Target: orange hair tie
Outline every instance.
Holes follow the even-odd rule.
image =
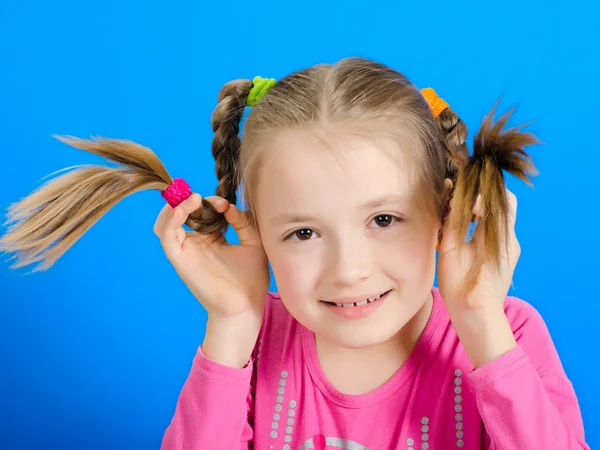
[[[448,103],[438,96],[434,89],[430,88],[422,88],[421,92],[428,104],[432,112],[434,117],[437,118],[441,112],[450,107],[449,106]]]

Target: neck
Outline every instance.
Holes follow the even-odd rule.
[[[428,299],[410,321],[388,340],[372,346],[356,349],[349,349],[340,346],[319,336],[315,337],[317,352],[323,371],[330,382],[341,392],[352,395],[364,394],[378,388],[387,382],[404,364],[414,349],[429,319],[433,305],[433,297],[430,293]]]

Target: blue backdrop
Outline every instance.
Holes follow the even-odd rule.
[[[512,293],[534,304],[544,317],[579,396],[590,446],[600,445],[598,323],[600,310],[592,279],[597,275],[598,225],[597,172],[600,162],[598,142],[598,6],[570,1],[556,10],[539,0],[526,2],[505,1],[487,6],[480,2],[398,2],[362,4],[350,2],[263,4],[229,0],[223,7],[188,1],[150,5],[141,1],[57,2],[0,2],[0,173],[4,184],[0,192],[0,208],[28,193],[48,174],[73,164],[103,162],[51,139],[50,134],[95,135],[131,139],[154,148],[174,176],[185,177],[201,194],[213,193],[216,183],[210,145],[212,137],[209,120],[220,87],[230,79],[259,75],[278,78],[303,66],[356,55],[374,58],[398,68],[420,86],[434,86],[473,130],[501,94],[503,110],[518,103],[515,122],[536,120],[530,127],[546,143],[532,150],[541,173],[533,190],[511,180],[509,186],[520,199],[517,231],[523,250]],[[0,266],[0,448],[5,449],[157,449],[202,336],[206,315],[167,262],[151,228],[164,201],[157,192],[143,192],[124,200],[95,226],[48,272],[29,275]]]

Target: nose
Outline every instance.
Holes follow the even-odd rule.
[[[343,286],[351,286],[369,278],[372,271],[372,263],[369,254],[368,246],[366,241],[358,237],[354,237],[350,239],[340,239],[332,250],[332,256],[330,265],[334,283]]]

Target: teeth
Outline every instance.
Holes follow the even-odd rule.
[[[367,303],[371,303],[380,298],[382,296],[380,295],[375,297],[366,299],[358,302],[352,303],[343,304],[341,303],[335,303],[336,306],[341,307],[347,308],[366,305]]]

